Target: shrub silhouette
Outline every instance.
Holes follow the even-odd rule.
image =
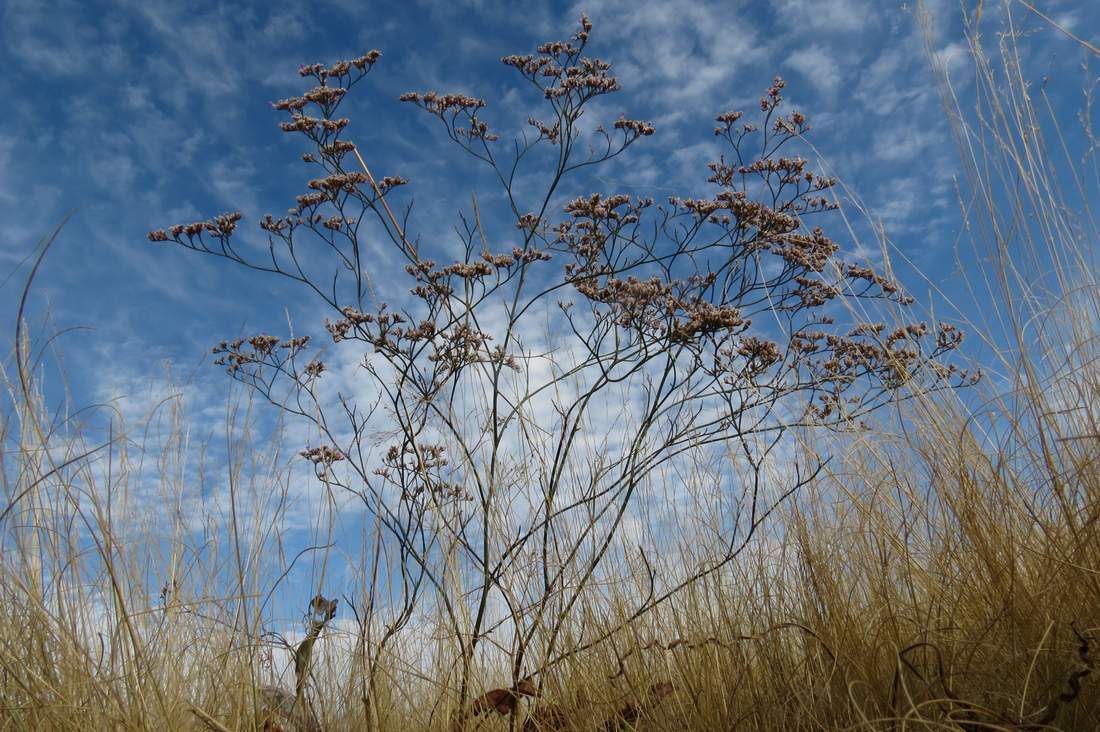
[[[759,122],[748,122],[740,110],[718,113],[714,133],[727,152],[708,165],[712,196],[670,196],[664,203],[618,192],[567,192],[571,182],[660,132],[647,122],[622,116],[598,127],[586,152],[578,122],[590,103],[621,88],[609,62],[586,55],[593,27],[586,17],[573,37],[501,59],[538,93],[546,111],[506,146],[483,99],[458,93],[408,92],[399,99],[438,120],[447,137],[500,180],[506,205],[490,214],[476,205],[461,220],[456,250],[410,238],[411,208],[397,216],[397,200],[416,183],[396,174],[375,178],[350,134],[352,122],[338,113],[341,103],[382,59],[378,50],[339,63],[300,67],[312,88],[273,105],[287,116],[280,129],[308,142],[302,159],[315,173],[287,215],[259,219],[271,245],[266,256],[255,258],[233,244],[242,216],[238,211],[150,232],[152,242],[167,242],[299,282],[332,310],[325,325],[334,349],[354,349],[361,360],[358,387],[375,395],[370,402],[324,401],[322,384],[333,378],[322,355],[309,357],[310,337],[255,336],[224,341],[213,348],[229,375],[313,426],[322,442],[301,452],[325,483],[348,490],[381,527],[401,594],[365,664],[372,670],[422,601],[438,607],[461,645],[458,702],[467,700],[476,650],[498,626],[489,605],[503,606],[512,639],[506,651],[516,684],[594,646],[738,556],[779,506],[818,474],[826,456],[796,461],[778,491],[764,476],[797,431],[861,429],[863,418],[889,403],[971,383],[977,378],[948,361],[963,337],[952,325],[914,321],[892,326],[862,319],[853,303],[864,300],[903,309],[913,303],[896,282],[865,263],[848,261],[822,227],[833,209],[835,180],[812,172],[807,160],[789,151],[810,128],[805,114],[784,111],[784,81],[778,77],[759,100]],[[724,528],[726,549],[660,586],[642,587],[622,623],[563,646],[563,630],[584,597],[632,562],[617,546],[637,497],[679,461],[735,453],[738,478],[720,487],[738,511]],[[392,305],[378,301],[377,282],[392,290],[398,274],[381,270],[373,252],[383,245],[404,266],[408,292]],[[517,190],[516,176],[541,167],[542,188],[535,194]],[[613,407],[615,431],[591,439],[587,431]],[[363,647],[376,611],[371,603],[358,613]],[[373,218],[384,240],[364,239],[365,218]],[[515,707],[516,686],[488,708]],[[546,338],[532,336],[547,312],[554,313]],[[384,422],[388,445],[372,439]]]

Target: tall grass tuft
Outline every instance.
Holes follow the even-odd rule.
[[[360,633],[333,597],[294,590],[286,578],[300,557],[284,555],[284,533],[299,528],[291,470],[277,435],[267,444],[252,434],[249,404],[229,402],[218,439],[193,445],[185,402],[171,395],[134,423],[114,401],[81,411],[51,413],[41,390],[36,345],[24,333],[18,339],[19,359],[8,369],[0,457],[0,729],[531,730],[659,729],[726,730],[1092,730],[1100,728],[1096,664],[1100,654],[1100,304],[1095,256],[1100,235],[1091,209],[1098,180],[1094,158],[1078,159],[1073,121],[1058,118],[1044,92],[1027,86],[1016,16],[1026,4],[1005,4],[1005,32],[987,40],[978,21],[968,27],[974,108],[966,108],[945,74],[942,89],[966,176],[958,195],[966,232],[959,250],[973,302],[943,303],[966,316],[974,363],[986,376],[971,392],[940,392],[907,403],[868,430],[800,448],[836,457],[737,561],[687,586],[653,611],[634,618],[635,592],[614,588],[586,594],[563,621],[564,651],[539,677],[512,682],[507,658],[478,657],[471,704],[460,704],[459,639],[446,637],[440,608],[428,601],[383,645],[384,626]],[[348,561],[364,607],[374,546],[365,540],[358,555],[332,553],[333,510],[312,524],[317,566]],[[213,499],[196,503],[194,480],[217,486]],[[707,545],[684,546],[681,556],[704,563]],[[654,580],[660,563],[638,559],[638,575]]]

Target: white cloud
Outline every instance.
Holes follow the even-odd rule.
[[[257,179],[255,167],[243,154],[239,154],[215,161],[210,168],[209,175],[210,185],[219,197],[219,205],[231,209],[251,212],[256,216],[259,208],[259,193],[254,185]]]
[[[90,171],[93,178],[105,187],[117,186],[119,188],[127,190],[131,188],[140,172],[131,157],[123,153],[95,154],[89,162]]]
[[[71,76],[86,73],[90,68],[103,72],[121,69],[125,61],[125,52],[117,43],[104,42],[103,29],[98,29],[85,15],[83,4],[67,0],[61,2],[41,3],[34,0],[12,0],[7,3],[2,15],[3,37],[7,46],[21,64],[31,66],[41,75]]]
[[[778,0],[777,8],[782,19],[791,27],[808,27],[816,30],[833,31],[862,31],[875,24],[878,15],[872,5],[864,0]]]
[[[912,175],[900,175],[883,181],[876,194],[870,212],[871,216],[882,223],[889,235],[893,236],[918,229],[922,231],[928,230],[929,222],[941,217],[947,201],[946,196],[948,190],[944,182],[931,186],[928,179]],[[936,170],[940,166],[928,165],[929,169]]]
[[[897,163],[912,160],[921,155],[928,156],[934,152],[938,154],[946,142],[944,136],[937,130],[923,129],[915,125],[901,126],[887,126],[878,127],[873,136],[871,148],[872,156],[881,161]]]
[[[271,44],[295,41],[300,41],[308,36],[313,29],[313,24],[306,6],[293,5],[288,7],[276,8],[260,28],[258,34],[266,42]]]
[[[951,78],[957,77],[970,66],[971,62],[969,49],[962,43],[953,41],[948,43],[933,53],[933,61]]]
[[[761,57],[766,47],[746,13],[740,11],[739,4],[695,2],[688,0],[640,4],[627,0],[606,0],[575,6],[570,16],[575,18],[583,11],[588,12],[595,25],[593,41],[602,47],[615,46],[614,68],[624,86],[636,91],[656,87],[656,93],[649,97],[654,104],[674,107],[687,104],[719,107],[715,94],[725,95],[736,74],[752,61]]]
[[[842,64],[832,52],[817,43],[807,47],[796,50],[789,55],[786,64],[798,72],[823,94],[831,95],[843,81],[847,73]]]
[[[12,152],[15,146],[16,139],[12,136],[6,136],[0,135],[0,202],[10,202],[15,200],[15,193],[13,189],[13,182],[9,173],[12,169]]]
[[[893,115],[899,108],[906,107],[911,109],[914,102],[932,97],[936,92],[931,78],[920,79],[915,73],[918,60],[923,62],[922,49],[919,45],[910,43],[903,46],[893,45],[883,50],[860,74],[854,93],[855,98],[860,101],[865,109],[877,115]]]

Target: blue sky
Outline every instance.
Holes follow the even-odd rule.
[[[146,240],[148,230],[240,209],[251,242],[261,241],[255,223],[263,213],[282,213],[305,187],[301,141],[279,131],[271,101],[304,91],[297,65],[351,58],[377,48],[383,59],[347,99],[342,111],[353,120],[346,136],[361,146],[376,176],[400,175],[411,180],[396,201],[415,204],[409,232],[444,261],[459,256],[451,229],[473,190],[490,200],[495,188],[486,173],[450,145],[433,119],[396,99],[404,91],[462,91],[488,100],[487,118],[510,130],[538,111],[539,101],[499,59],[506,54],[532,52],[537,42],[569,37],[582,11],[595,23],[591,52],[611,62],[623,88],[596,108],[607,122],[621,114],[651,121],[658,131],[570,194],[599,191],[699,197],[708,191],[706,163],[714,158],[713,117],[729,108],[751,110],[776,73],[787,78],[787,108],[803,111],[815,127],[811,142],[920,273],[950,290],[957,286],[954,244],[960,228],[953,177],[960,171],[913,5],[890,0],[628,1],[510,3],[487,0],[422,0],[407,3],[333,2],[212,3],[145,0],[55,2],[8,0],[0,4],[0,89],[9,106],[0,127],[0,299],[9,342],[28,255],[38,239],[74,210],[35,284],[30,313],[38,321],[49,311],[55,328],[90,326],[61,340],[60,351],[78,406],[125,393],[136,415],[156,396],[166,364],[186,382],[199,429],[216,429],[231,382],[211,363],[210,346],[227,337],[259,331],[284,333],[288,314],[298,330],[319,335],[325,311],[301,286]],[[1033,81],[1061,90],[1067,119],[1078,111],[1082,79],[1080,50],[1019,6],[1015,14],[1027,28],[1042,29],[1028,47]],[[935,20],[929,43],[965,96],[969,71],[959,6],[949,0],[927,2]],[[1100,23],[1087,15],[1091,0],[1044,0],[1036,6],[1085,39],[1100,41]],[[381,278],[382,300],[399,297],[403,283]],[[847,241],[838,230],[833,236],[870,260],[878,254]],[[913,279],[919,296],[928,286]]]
[[[27,2],[10,0],[2,5],[3,94],[10,104],[0,128],[0,262],[5,278],[67,210],[76,210],[36,286],[36,313],[48,303],[59,326],[88,325],[96,332],[67,339],[65,353],[89,389],[127,369],[146,374],[160,358],[192,366],[211,343],[242,328],[270,328],[285,321],[283,304],[304,324],[312,305],[296,287],[164,246],[151,246],[143,235],[152,228],[239,208],[250,232],[261,213],[284,211],[304,182],[299,142],[280,132],[269,102],[302,90],[298,63],[351,57],[377,47],[385,56],[347,102],[351,133],[379,175],[400,174],[413,182],[405,191],[416,203],[415,233],[444,240],[469,196],[467,182],[488,183],[474,164],[448,145],[430,119],[396,100],[406,90],[462,90],[490,100],[490,113],[517,122],[538,103],[499,62],[501,55],[530,51],[537,42],[568,35],[582,11],[596,23],[593,51],[613,63],[625,90],[604,103],[610,120],[620,112],[652,121],[659,131],[592,185],[656,194],[705,192],[705,165],[716,148],[710,132],[713,115],[730,108],[751,108],[775,73],[788,78],[788,104],[807,113],[816,128],[811,140],[902,249],[934,277],[947,274],[956,222],[953,148],[911,4],[871,0],[782,0],[777,2],[533,3],[519,13],[512,4],[486,2],[332,3]],[[934,45],[965,89],[967,68],[957,5],[941,0],[928,4],[936,19]],[[1080,54],[1073,45],[1048,32],[1035,64],[1036,75],[1079,82]],[[1087,37],[1086,1],[1054,0],[1041,7]],[[9,313],[22,279],[21,269],[6,282],[0,296]]]

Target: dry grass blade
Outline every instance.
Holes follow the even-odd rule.
[[[795,146],[808,127],[804,115],[786,112],[781,78],[760,99],[766,129],[746,129],[738,112],[719,113],[717,137],[732,153],[712,163],[713,198],[674,198],[664,207],[628,194],[566,193],[582,107],[619,87],[608,62],[586,55],[593,24],[583,18],[573,38],[502,59],[557,117],[529,122],[516,156],[553,162],[545,199],[521,212],[510,171],[498,170],[505,196],[473,196],[457,230],[463,258],[440,265],[420,256],[386,198],[407,180],[373,177],[335,108],[380,55],[301,67],[313,88],[277,103],[286,132],[307,137],[323,171],[286,217],[266,217],[270,262],[232,244],[240,213],[152,231],[150,237],[303,283],[330,308],[330,347],[351,349],[356,401],[299,334],[228,339],[215,347],[220,365],[247,390],[232,397],[210,443],[189,440],[212,431],[183,398],[158,396],[140,419],[118,399],[86,410],[50,407],[25,317],[31,286],[61,228],[45,238],[22,294],[0,428],[0,728],[320,732],[718,730],[998,730],[1100,730],[1095,631],[1100,625],[1100,299],[1095,157],[1082,156],[1070,122],[1034,105],[1023,61],[1036,55],[1013,13],[1051,20],[1030,4],[1011,1],[997,14],[980,5],[967,36],[974,73],[964,90],[941,78],[963,169],[960,290],[974,301],[951,303],[937,290],[936,313],[954,307],[975,349],[968,354],[954,325],[922,322],[897,282],[888,245],[878,270],[841,259],[839,244],[801,218],[834,212],[833,180],[812,175],[801,158],[749,155],[748,138]],[[498,165],[481,98],[426,92],[403,95],[481,165]],[[363,310],[375,296],[356,229],[362,216],[369,216],[411,283],[412,304]],[[596,131],[595,166],[654,134],[652,124],[624,118]],[[338,276],[310,279],[294,236],[319,232]],[[260,443],[255,399],[280,404],[296,426]],[[785,205],[754,197],[770,181],[803,191]],[[493,252],[501,220],[514,247]],[[940,64],[943,38],[929,38],[929,54]],[[1091,55],[1096,46],[1058,29]]]

